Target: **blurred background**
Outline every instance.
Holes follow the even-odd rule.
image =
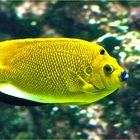
[[[105,47],[108,52],[113,56],[116,57],[119,62],[129,73],[129,80],[119,89],[116,92],[105,98],[92,104],[80,106],[62,106],[54,104],[48,104],[43,106],[31,107],[10,105],[0,102],[0,139],[80,139],[91,139],[95,140],[112,139],[140,139],[140,45],[140,0],[135,0],[131,1],[127,0],[114,1],[102,0],[94,1],[96,0],[73,0],[69,1],[51,0],[0,0],[0,41],[11,39],[39,37],[67,37],[78,38],[90,41],[95,41]]]

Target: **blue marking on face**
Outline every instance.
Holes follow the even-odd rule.
[[[126,81],[129,77],[129,76],[125,70],[121,75],[121,79],[122,81]]]

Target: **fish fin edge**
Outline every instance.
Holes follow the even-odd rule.
[[[45,103],[41,103],[33,101],[31,101],[24,99],[20,98],[5,94],[0,92],[0,102],[2,102],[10,105],[23,106],[36,106],[47,105]]]
[[[17,101],[18,100],[22,99],[20,100],[26,100],[31,102],[42,103],[40,104],[52,103],[48,100],[43,99],[45,98],[40,98],[36,96],[35,97],[32,93],[28,93],[24,91],[23,91],[12,85],[7,83],[0,83],[0,92],[1,92],[0,94],[5,94],[6,97],[6,94],[8,98],[8,96],[10,97],[11,95],[11,97],[16,99],[17,97]]]

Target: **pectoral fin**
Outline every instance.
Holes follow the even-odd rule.
[[[91,84],[86,81],[79,75],[75,72],[71,70],[69,70],[70,72],[70,76],[67,80],[66,78],[66,82],[68,89],[72,92],[76,92],[80,91],[85,92],[92,92],[97,91],[96,87],[92,84]]]

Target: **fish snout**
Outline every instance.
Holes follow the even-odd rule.
[[[124,70],[121,74],[121,75],[120,79],[121,77],[121,81],[126,81],[129,77],[128,73],[125,71]]]

